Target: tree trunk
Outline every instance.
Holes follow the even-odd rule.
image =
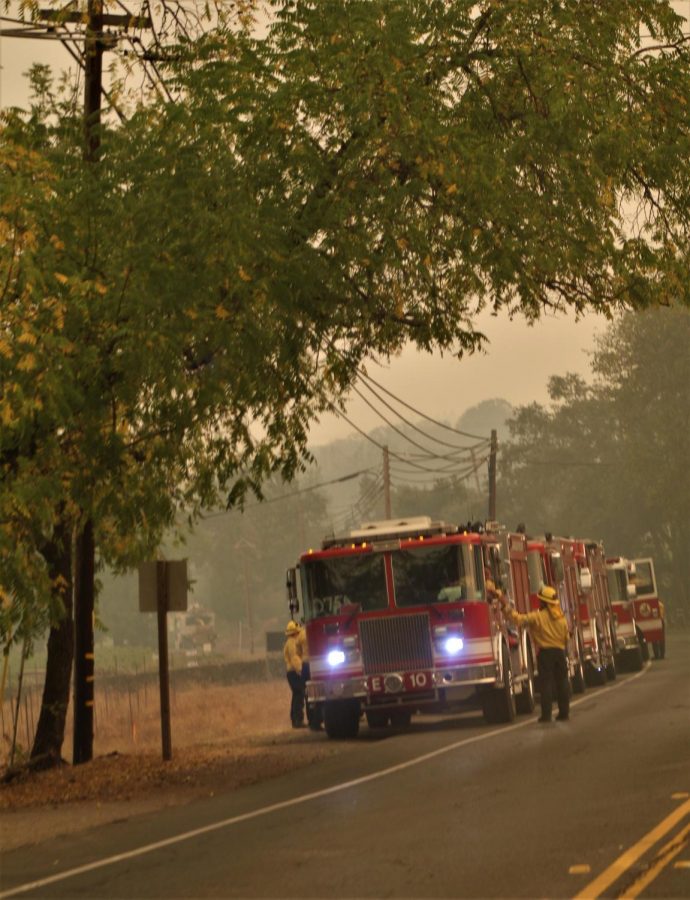
[[[41,708],[31,756],[32,760],[43,759],[45,767],[57,765],[60,761],[70,692],[70,683],[74,649],[74,629],[72,615],[72,585],[71,542],[69,530],[64,522],[56,531],[55,537],[43,550],[52,581],[55,585],[54,592],[63,610],[63,614],[58,622],[51,627],[47,647],[46,673]]]
[[[73,765],[90,761],[93,757],[94,654],[94,594],[95,550],[93,523],[89,518],[76,540],[74,610],[75,641],[74,674],[74,702]]]

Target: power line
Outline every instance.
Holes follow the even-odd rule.
[[[245,505],[244,507],[232,507],[202,516],[200,520],[205,521],[232,513],[242,511],[245,509],[254,508],[282,501],[329,485],[348,481],[363,474],[367,474],[377,470],[373,468],[368,468],[329,480],[305,487],[286,494]]]
[[[433,418],[422,412],[396,395],[365,372],[359,365],[355,370],[360,378],[363,382],[370,382],[398,403],[422,418],[423,419],[445,430],[458,435],[482,442],[490,440],[488,436],[484,435],[481,436],[466,432],[448,425]],[[331,341],[327,341],[326,343],[333,353],[340,358],[343,362],[347,363],[347,359]],[[376,394],[369,385],[364,385],[373,393]],[[392,410],[401,418],[398,411]],[[380,398],[381,402],[385,402]]]
[[[442,465],[437,465],[434,469],[426,470],[436,474],[451,474],[464,471],[466,466],[469,464],[468,460],[452,460],[446,462]],[[408,458],[398,455],[396,459],[404,466],[415,465],[413,458]],[[398,471],[409,471],[409,469],[404,469],[398,468]],[[476,461],[473,457],[472,464]],[[487,459],[485,455],[482,459]]]
[[[326,401],[334,413],[345,421],[368,441],[382,451],[384,450],[384,445],[378,442],[358,426],[341,411],[331,402]],[[397,459],[405,464],[410,465],[419,470],[434,473],[438,471],[438,468],[432,469],[411,460],[407,460],[403,457],[391,450],[388,451],[391,457]]]
[[[487,461],[489,457],[485,456],[472,464],[461,469],[455,470],[446,474],[446,478],[451,478],[456,481],[461,480],[468,475],[472,474],[480,468],[483,463]],[[443,470],[439,470],[440,474],[439,480],[443,480]],[[404,473],[411,475],[414,473]],[[398,476],[400,478],[400,472]]]
[[[356,523],[357,518],[362,519],[365,517],[365,513],[371,509],[376,501],[380,499],[385,492],[382,483],[376,492],[368,498],[366,504],[360,501],[352,506],[350,511],[344,516],[340,515],[335,517],[331,520],[331,527],[334,533],[343,530],[346,526],[348,522]]]
[[[353,389],[361,398],[395,433],[399,435],[417,449],[422,450],[424,454],[421,458],[430,460],[456,458],[458,453],[465,455],[471,454],[471,449],[455,447],[455,452],[452,454],[439,454],[435,453],[430,449],[422,445],[406,434],[377,409],[362,393],[354,384]],[[404,419],[401,420],[433,441],[435,439]],[[443,442],[447,446],[455,446],[447,444]]]
[[[374,385],[403,406],[422,418],[450,432],[479,441],[487,441],[489,438],[485,435],[481,436],[473,434],[454,428],[427,415],[414,407],[394,394],[358,367],[357,371],[360,378],[370,381]]]
[[[360,374],[363,386],[373,394],[379,402],[392,412],[396,414],[401,421],[417,432],[433,442],[447,447],[451,447],[454,451],[464,453],[470,453],[472,449],[479,445],[466,446],[468,445],[460,446],[448,442],[429,434],[412,422],[404,417],[369,385],[365,382]],[[364,401],[385,421],[389,424],[387,419],[376,410],[354,385],[353,388]],[[421,447],[409,438],[405,438],[418,447]],[[441,456],[441,454],[434,454],[436,457]],[[447,457],[453,454],[446,454]]]
[[[577,467],[581,466],[590,467],[614,467],[616,463],[593,460],[572,461],[564,460],[519,460],[519,464],[535,466],[572,466]]]

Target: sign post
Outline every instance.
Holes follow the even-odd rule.
[[[170,711],[169,672],[167,628],[168,590],[167,566],[165,561],[157,561],[156,565],[157,573],[157,614],[159,669],[162,752],[162,760],[169,761],[172,757]]]
[[[157,612],[160,699],[161,721],[162,755],[163,760],[168,761],[172,759],[168,650],[167,617],[168,611],[187,611],[187,571],[186,560],[170,561],[159,561],[142,563],[139,568],[139,590],[140,612]]]

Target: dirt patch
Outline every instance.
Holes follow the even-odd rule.
[[[289,693],[283,681],[258,685],[197,687],[178,694],[172,716],[173,760],[162,762],[157,704],[139,702],[136,721],[129,713],[133,698],[110,698],[111,715],[96,723],[93,761],[79,766],[65,764],[50,771],[27,773],[0,787],[0,842],[5,850],[146,812],[229,791],[289,772],[339,752],[344,745],[328,741],[324,734],[286,727]],[[122,750],[111,746],[121,740],[123,724],[129,739]]]

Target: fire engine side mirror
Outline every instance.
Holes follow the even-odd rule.
[[[580,584],[583,590],[590,590],[592,587],[592,577],[591,572],[588,568],[584,568],[580,570]]]
[[[288,568],[286,571],[286,587],[288,603],[289,608],[292,615],[299,611],[299,602],[297,596],[297,585],[296,568]]]

